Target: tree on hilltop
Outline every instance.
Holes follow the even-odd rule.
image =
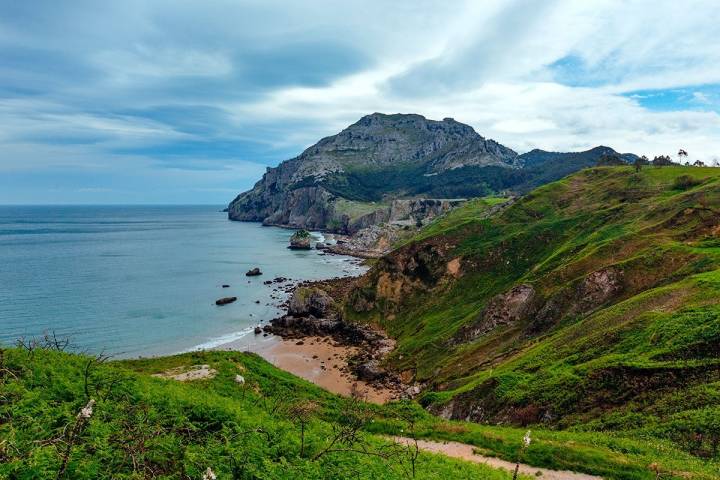
[[[621,159],[617,154],[603,154],[598,158],[596,165],[599,166],[619,166],[626,165],[626,162]]]
[[[674,163],[670,157],[671,156],[665,155],[658,155],[660,156],[655,156],[651,162],[653,166],[661,167],[664,166],[670,166],[674,165]]]
[[[678,153],[678,157],[679,163],[682,163],[683,158],[687,159],[688,155],[687,151],[683,149],[679,149]]]
[[[640,156],[642,157],[637,157],[634,162],[633,164],[635,168],[635,173],[639,173],[642,167],[642,166],[650,164],[648,158],[644,155]]]

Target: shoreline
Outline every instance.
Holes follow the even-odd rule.
[[[298,305],[293,303],[293,295],[298,288],[310,289],[322,287],[336,298],[343,296],[343,291],[361,276],[345,276],[327,280],[294,282],[291,289],[286,290],[286,298],[278,307],[283,313],[230,341],[214,344],[207,350],[226,350],[245,351],[257,354],[276,367],[302,378],[330,392],[344,396],[356,396],[369,402],[382,404],[403,397],[407,386],[395,375],[391,375],[380,367],[380,362],[394,347],[394,341],[378,330],[344,323],[341,318],[316,318],[312,315],[296,317]]]
[[[360,352],[360,347],[342,345],[328,336],[307,336],[300,339],[285,339],[276,335],[256,335],[255,341],[250,343],[241,339],[218,346],[212,350],[240,350],[255,353],[276,367],[302,378],[330,392],[344,396],[358,395],[368,402],[382,404],[396,398],[396,391],[358,379],[350,372],[348,359]]]
[[[358,396],[369,402],[382,404],[400,397],[400,392],[379,382],[361,380],[351,370],[350,359],[364,353],[361,346],[340,342],[331,335],[323,333],[315,335],[309,334],[296,337],[286,337],[268,332],[267,328],[274,319],[260,319],[255,325],[214,339],[210,339],[183,352],[210,350],[220,351],[225,350],[245,351],[257,354],[276,367],[302,378],[330,392],[345,396]],[[319,280],[295,280],[288,284],[273,285],[275,305],[280,316],[286,315],[289,302],[296,289],[311,284],[341,281],[351,281],[361,277],[366,271],[351,273],[345,268],[337,276]],[[374,258],[349,249],[345,251],[332,251],[339,245],[334,245],[324,249],[318,249],[317,254],[345,257],[357,267],[366,266],[367,258]],[[261,224],[263,226],[291,229],[297,229],[287,225]],[[336,233],[319,230],[323,243],[327,235],[340,235]],[[262,333],[255,332],[256,328],[262,328]],[[244,220],[229,220],[251,223]]]

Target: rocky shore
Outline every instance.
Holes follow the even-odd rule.
[[[287,313],[264,326],[264,331],[301,345],[309,339],[318,342],[330,342],[335,345],[352,349],[352,354],[344,359],[343,372],[375,389],[390,392],[388,400],[412,396],[420,391],[403,384],[401,378],[393,372],[384,368],[383,363],[387,355],[393,351],[395,342],[378,329],[345,321],[340,306],[333,298],[343,298],[352,288],[356,278],[345,278],[319,282],[306,282],[297,286],[287,304]]]
[[[336,243],[326,246],[325,250],[330,253],[352,256],[365,259],[378,258],[388,253],[397,242],[415,232],[415,227],[402,227],[398,225],[385,224],[383,225],[373,225],[365,228],[350,236],[340,235],[335,235]]]

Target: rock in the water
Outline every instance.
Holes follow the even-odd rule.
[[[215,304],[219,306],[220,306],[235,302],[238,298],[233,296],[234,297],[224,297],[217,300],[216,300]]]
[[[231,286],[227,284],[223,284],[222,287],[223,288],[228,288]]]
[[[306,230],[302,229],[297,231],[291,236],[290,240],[290,244],[288,248],[298,250],[307,250],[311,249],[311,234]]]
[[[254,334],[257,335],[262,333],[262,331],[261,327],[257,326],[254,329]]]
[[[256,267],[246,272],[246,276],[258,276],[262,274],[261,270],[257,267]]]
[[[327,248],[329,246],[323,242],[318,242],[315,244],[315,248],[318,250],[323,250]]]

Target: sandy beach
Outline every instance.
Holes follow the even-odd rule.
[[[328,337],[306,337],[300,340],[286,340],[274,335],[266,337],[258,335],[219,346],[218,349],[251,351],[260,355],[275,366],[307,380],[331,392],[349,397],[354,388],[363,395],[367,401],[375,403],[385,403],[393,398],[394,392],[384,388],[379,388],[355,378],[347,369],[347,358],[357,353],[357,348],[337,344],[334,340]]]

